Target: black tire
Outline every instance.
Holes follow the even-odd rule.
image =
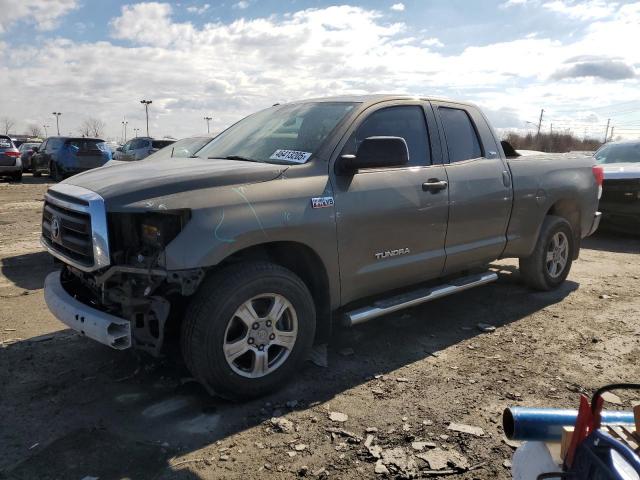
[[[59,182],[63,180],[63,178],[60,172],[56,162],[52,162],[50,166],[49,175],[52,180],[56,182]]]
[[[519,259],[519,267],[522,278],[527,285],[537,290],[548,291],[556,288],[564,282],[569,274],[574,256],[574,236],[571,225],[567,220],[561,217],[549,215],[545,218],[533,253],[528,257]],[[566,253],[566,261],[563,267],[559,269],[559,264],[547,261],[547,254],[553,255],[554,246],[552,242],[558,237],[567,242]]]
[[[182,323],[181,346],[186,365],[197,380],[202,383],[209,392],[231,400],[238,400],[262,396],[279,388],[289,381],[308,355],[314,340],[316,315],[313,299],[304,282],[292,272],[278,265],[267,262],[254,262],[234,265],[208,277],[199,288],[189,305]],[[235,314],[239,307],[254,297],[267,294],[274,294],[284,297],[293,308],[297,322],[297,334],[295,342],[279,367],[263,376],[256,378],[248,378],[234,371],[224,354],[223,345],[227,339],[227,326],[238,319]],[[249,358],[257,359],[253,344],[245,355]],[[251,331],[247,329],[246,337],[251,337]],[[267,347],[265,351],[270,352],[272,347]],[[281,347],[276,347],[275,352],[279,352]]]
[[[42,175],[40,171],[34,171],[33,173],[33,177],[39,178]]]
[[[22,171],[19,172],[14,174],[13,173],[12,180],[16,182],[21,182],[22,180]]]

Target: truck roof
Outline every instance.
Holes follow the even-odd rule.
[[[443,101],[467,105],[475,105],[471,102],[448,99],[439,97],[420,95],[398,94],[365,94],[363,95],[347,95],[324,97],[312,98],[294,101],[285,103],[327,102],[347,102],[372,104],[384,101],[403,100],[412,99],[430,101]]]

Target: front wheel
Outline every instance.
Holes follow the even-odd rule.
[[[570,270],[574,256],[574,237],[571,225],[565,218],[549,215],[544,220],[535,249],[529,257],[521,258],[519,262],[520,272],[526,284],[538,290],[549,291],[557,287],[566,280]]]
[[[59,182],[63,180],[62,174],[61,174],[58,166],[56,162],[52,162],[50,166],[50,173],[49,175],[52,180],[56,182]]]
[[[181,343],[185,362],[192,373],[210,392],[229,399],[241,399],[261,396],[283,386],[306,358],[312,345],[315,332],[315,308],[312,296],[306,286],[293,272],[272,263],[257,262],[231,266],[209,277],[200,287],[188,308],[183,322]]]

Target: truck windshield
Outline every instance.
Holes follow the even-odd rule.
[[[597,151],[595,155],[596,162],[600,164],[623,163],[640,163],[640,142],[635,142],[631,143],[607,144]]]
[[[272,107],[249,116],[234,125],[219,135],[197,153],[198,157],[207,158],[232,159],[272,163],[295,164],[305,163],[317,150],[335,127],[356,104],[345,102],[310,102]]]

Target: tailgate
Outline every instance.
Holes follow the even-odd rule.
[[[7,155],[0,149],[0,166],[14,166],[16,161],[16,157],[11,157]]]

